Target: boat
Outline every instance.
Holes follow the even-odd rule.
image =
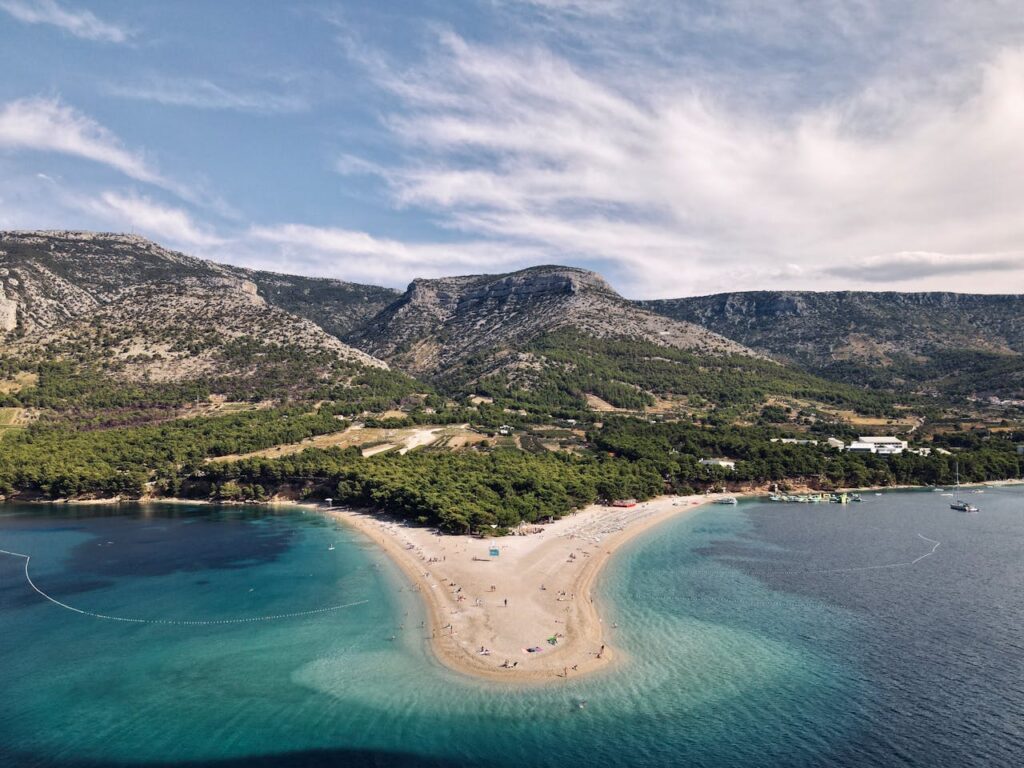
[[[739,501],[734,497],[723,497],[715,501],[716,504],[731,505],[736,505]]]
[[[964,501],[956,501],[950,505],[950,508],[955,511],[959,511],[969,513],[975,513],[979,511],[979,508]]]
[[[975,513],[979,511],[979,508],[964,501],[960,497],[959,469],[957,461],[955,466],[956,478],[956,491],[955,500],[950,506],[951,510],[969,513]]]
[[[329,551],[334,551],[335,549],[335,545],[332,543],[331,543],[328,548]]]
[[[859,502],[863,500],[859,494],[837,493],[791,494],[774,493],[769,496],[769,501],[776,502],[814,504],[825,503],[846,504],[850,502]],[[736,502],[723,501],[719,503],[734,503]]]

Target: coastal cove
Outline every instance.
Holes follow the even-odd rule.
[[[75,608],[147,621],[131,625],[74,614],[42,599],[26,584],[22,559],[0,558],[0,651],[6,663],[0,674],[0,758],[18,766],[269,765],[676,765],[688,762],[714,766],[763,761],[802,765],[1009,765],[1022,746],[1014,725],[1024,712],[1024,691],[1012,683],[1024,657],[1015,629],[1024,617],[1019,570],[1024,495],[1019,487],[992,487],[975,497],[984,510],[978,516],[950,513],[944,497],[927,491],[887,492],[856,505],[786,505],[744,499],[738,506],[677,507],[661,524],[616,545],[594,586],[596,607],[615,660],[596,673],[538,685],[505,685],[452,670],[419,625],[432,619],[411,581],[371,539],[332,516],[297,507],[223,507],[185,504],[9,505],[0,509],[0,548],[30,555],[32,580],[48,594]],[[249,623],[201,623],[274,616],[350,604],[341,610]],[[968,647],[954,639],[968,630],[975,639]],[[380,531],[408,553],[402,536]]]

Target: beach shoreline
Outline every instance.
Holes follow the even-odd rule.
[[[486,539],[444,534],[376,514],[345,508],[320,510],[361,532],[381,547],[420,596],[428,617],[422,629],[435,658],[445,667],[470,677],[511,684],[547,683],[589,675],[610,667],[616,659],[614,629],[603,621],[594,588],[605,566],[623,545],[664,521],[695,512],[729,493],[695,496],[659,497],[627,509],[593,505],[548,524],[525,526],[531,533]]]
[[[422,627],[401,627],[422,632],[435,659],[444,667],[474,679],[517,685],[540,684],[581,677],[609,669],[621,652],[614,643],[615,625],[605,625],[595,591],[596,582],[615,553],[625,544],[667,520],[690,514],[723,497],[755,498],[767,495],[762,489],[743,492],[658,497],[628,508],[592,505],[549,523],[522,526],[530,533],[489,538],[442,534],[431,528],[415,526],[387,514],[342,507],[326,507],[319,502],[279,499],[263,502],[227,502],[228,506],[254,505],[272,508],[303,509],[323,514],[357,530],[377,545],[401,572],[411,590],[418,593],[427,617]],[[219,505],[225,502],[172,498],[108,499],[28,502],[77,505],[131,503]],[[853,491],[924,490],[930,486],[889,486],[849,489]],[[965,488],[1018,485],[1022,480],[1010,479],[961,486]]]

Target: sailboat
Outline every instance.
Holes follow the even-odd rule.
[[[952,510],[970,513],[975,513],[979,511],[979,508],[970,504],[965,501],[961,500],[960,495],[959,468],[958,462],[957,461],[955,466],[956,474],[956,488],[955,501],[949,506]]]

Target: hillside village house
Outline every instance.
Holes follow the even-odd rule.
[[[698,464],[705,466],[714,466],[723,468],[731,471],[735,469],[736,460],[721,458],[711,458],[709,459],[701,459]]]

